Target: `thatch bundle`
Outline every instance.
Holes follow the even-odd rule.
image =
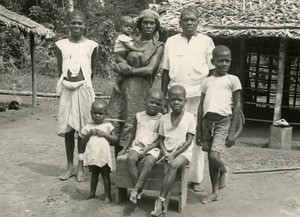
[[[32,33],[39,37],[46,38],[53,38],[56,34],[51,30],[36,22],[24,16],[18,14],[14,12],[7,9],[1,5],[0,6],[0,25],[2,24],[7,26],[10,27],[15,27],[19,28],[21,32],[28,33]]]
[[[164,30],[173,30],[177,32],[181,31],[179,24],[179,18],[182,8],[192,5],[198,9],[200,13],[200,20],[199,31],[209,35],[228,38],[237,37],[286,37],[296,39],[300,39],[300,0],[240,0],[190,0],[186,1],[174,0],[164,4],[156,5],[151,5],[152,9],[157,10],[161,15],[160,19],[162,28]]]

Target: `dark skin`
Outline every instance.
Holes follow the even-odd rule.
[[[91,166],[91,170],[92,174],[91,179],[90,191],[89,195],[85,198],[87,200],[95,197],[95,193],[97,188],[99,175],[101,172],[102,179],[103,177],[104,187],[105,193],[104,204],[108,204],[111,203],[111,198],[110,194],[111,190],[111,182],[109,172],[110,174],[110,169],[108,165],[107,164],[102,167],[97,167],[99,166],[93,165]],[[93,103],[91,111],[91,115],[93,119],[96,124],[101,124],[106,116],[107,112],[107,104],[104,100],[100,100]],[[110,134],[100,130],[96,128],[93,128],[81,139],[85,147],[91,136],[93,136],[104,137],[106,140],[112,144],[116,144],[118,140],[118,138],[113,132]]]
[[[73,160],[74,152],[75,140],[74,136],[75,130],[73,130],[65,134],[65,145],[68,165],[67,172],[59,177],[62,180],[66,180],[75,175],[74,168]],[[69,20],[70,37],[69,39],[71,42],[78,43],[82,42],[87,39],[83,35],[85,27],[85,19],[80,16],[74,16]],[[62,74],[62,67],[63,63],[62,54],[61,50],[56,46],[56,53],[58,72],[59,78]],[[77,170],[77,181],[81,182],[86,180],[83,171],[83,161],[79,159]],[[97,55],[98,51],[96,47],[92,54],[91,64],[92,72],[91,79],[93,77],[95,70]],[[83,154],[86,147],[82,144],[82,140],[79,136],[78,141],[78,153]]]
[[[197,27],[199,22],[198,21],[197,15],[194,13],[187,11],[181,15],[181,18],[179,23],[182,29],[182,36],[186,37],[188,40],[189,41],[192,37],[197,35]],[[162,75],[162,79],[161,88],[164,94],[166,95],[168,90],[168,86],[171,80],[169,74],[169,70],[164,69]],[[165,107],[166,112],[168,112],[169,109],[167,104]],[[208,72],[211,73],[211,72],[212,71]]]
[[[156,71],[162,57],[163,53],[163,46],[159,46],[161,47],[158,47],[153,55],[150,60],[149,64],[145,66],[137,68],[134,68],[127,64],[126,60],[123,56],[118,56],[118,60],[117,58],[116,61],[120,69],[118,72],[118,70],[115,72],[123,76],[138,76],[142,77],[146,76],[150,76]],[[145,17],[142,22],[141,25],[142,30],[141,31],[141,40],[143,41],[147,41],[152,40],[152,38],[155,32],[156,24],[155,19],[151,17]]]
[[[224,161],[220,153],[213,151],[208,151],[209,168],[212,187],[212,193],[203,198],[202,203],[209,203],[220,199],[219,190],[226,186],[228,172],[229,170]],[[213,53],[212,65],[215,65],[215,70],[212,76],[219,77],[226,75],[231,63],[231,54],[229,48],[225,49],[216,48]],[[237,126],[239,113],[240,109],[241,109],[240,90],[232,92],[233,101],[234,105],[232,122],[228,133],[228,137],[226,145],[228,148],[235,144],[234,138],[236,126]],[[200,102],[198,110],[198,125],[196,131],[196,145],[202,145],[203,137],[202,127],[203,115],[203,106],[205,97],[205,93],[202,93]],[[223,117],[216,113],[209,113],[204,116],[208,119],[212,121],[218,121],[225,117]]]

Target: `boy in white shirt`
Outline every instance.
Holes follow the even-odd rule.
[[[196,133],[196,142],[200,145],[202,142],[202,150],[208,153],[209,168],[212,186],[212,193],[203,198],[202,203],[209,203],[220,199],[219,190],[225,187],[229,170],[222,158],[223,146],[230,147],[235,144],[234,143],[235,130],[238,122],[239,113],[241,106],[240,94],[242,88],[238,77],[228,74],[227,73],[230,67],[231,61],[231,52],[229,48],[221,45],[216,47],[213,51],[213,57],[211,61],[215,68],[213,75],[204,79],[201,88],[201,98],[198,110],[198,123]]]

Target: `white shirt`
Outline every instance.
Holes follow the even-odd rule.
[[[212,51],[215,47],[213,42],[211,38],[205,35],[199,33],[195,36],[191,36],[193,37],[188,41],[188,39],[180,34],[175,35],[169,38],[168,39],[165,45],[164,56],[162,62],[162,68],[169,70],[170,82],[168,88],[169,88],[175,85],[181,85],[186,89],[187,93],[187,97],[201,96],[201,83],[204,78],[208,76],[209,70],[215,68],[211,63],[212,55]]]
[[[232,114],[232,109],[233,99],[232,101],[233,92],[242,89],[240,81],[238,77],[234,75],[227,74],[223,76],[219,77],[212,76],[208,77],[203,80],[201,90],[205,95],[203,107],[203,117],[208,112],[216,113],[224,116],[228,116]]]
[[[92,72],[91,64],[92,54],[94,49],[99,45],[94,41],[87,39],[82,42],[78,43],[74,43],[67,39],[63,39],[56,42],[57,47],[61,50],[62,56],[62,74],[57,84],[57,92],[60,93],[62,89],[63,78],[67,76],[68,69],[71,71],[72,75],[76,76],[81,68],[87,87],[92,88],[91,76]]]
[[[120,34],[117,38],[115,42],[114,50],[115,54],[116,52],[125,51],[129,51],[124,45],[124,43],[130,43],[128,44],[133,45],[133,39],[130,37],[124,34]]]

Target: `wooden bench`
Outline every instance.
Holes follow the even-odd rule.
[[[120,203],[127,198],[127,188],[134,188],[133,184],[130,178],[128,167],[126,161],[126,155],[117,157],[116,162],[115,185],[117,189],[116,194],[116,203]],[[182,212],[186,204],[187,194],[188,176],[186,168],[182,168],[177,173],[174,185],[172,187],[171,191],[179,194],[178,199],[178,212]],[[164,164],[160,163],[155,164],[151,173],[143,189],[148,190],[153,190],[160,191],[162,187],[163,179],[164,176],[163,171],[163,165]],[[138,165],[139,171],[141,171],[144,162],[139,162]]]

